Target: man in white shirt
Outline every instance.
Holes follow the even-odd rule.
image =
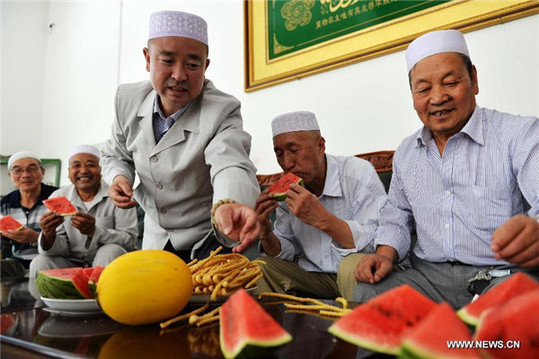
[[[378,214],[386,199],[384,187],[373,167],[369,162],[352,156],[344,157],[325,154],[325,140],[321,135],[315,115],[311,112],[303,111],[283,114],[275,118],[272,123],[274,150],[279,164],[285,173],[290,172],[303,179],[305,186],[291,185],[285,202],[279,204],[266,189],[257,200],[256,209],[261,227],[260,248],[268,256],[260,258],[266,262],[262,267],[265,276],[257,282],[258,292],[271,291],[298,295],[331,298],[339,296],[350,297],[356,281],[338,280],[337,275],[340,263],[345,256],[362,251],[372,250],[372,240],[378,224]],[[273,210],[277,210],[275,226],[273,231],[268,217]]]

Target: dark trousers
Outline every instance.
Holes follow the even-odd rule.
[[[195,257],[200,260],[205,258],[209,256],[210,252],[223,245],[219,242],[218,242],[215,236],[211,235],[206,239],[201,248],[196,251]],[[182,259],[186,263],[188,263],[195,258],[191,257],[191,249],[187,250],[176,250],[172,244],[169,240],[164,248],[164,250],[168,251],[175,254]],[[219,254],[232,253],[232,249],[224,246],[223,247]]]

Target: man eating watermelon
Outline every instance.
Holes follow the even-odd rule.
[[[539,279],[539,194],[539,118],[532,116],[519,116],[480,107],[475,102],[479,91],[477,70],[471,61],[464,36],[456,30],[444,30],[427,33],[413,41],[406,51],[408,73],[414,108],[424,126],[414,134],[403,141],[394,155],[393,172],[388,201],[382,212],[375,242],[377,254],[364,257],[354,272],[359,283],[354,292],[354,299],[363,302],[393,287],[406,283],[437,301],[447,301],[455,308],[460,308],[469,303],[475,294],[480,294],[519,271],[529,271],[532,276]],[[394,263],[404,258],[412,246],[411,233],[417,231],[417,243],[412,248],[411,262],[412,268],[397,272],[392,271]]]
[[[63,187],[51,194],[50,200],[61,198],[72,203],[76,212],[67,218],[59,206],[57,211],[50,211],[44,214],[40,221],[42,232],[39,237],[38,244],[39,255],[30,263],[30,277],[34,278],[39,270],[66,268],[80,266],[103,267],[122,254],[135,249],[137,236],[137,217],[135,208],[122,210],[113,205],[108,196],[108,187],[101,177],[101,169],[99,165],[100,153],[96,146],[80,145],[71,148],[69,155],[68,177],[73,184]]]
[[[337,276],[338,272],[349,272],[339,266],[345,257],[361,251],[372,251],[372,240],[378,224],[378,214],[386,200],[386,193],[382,183],[370,162],[351,156],[344,157],[325,154],[325,141],[322,137],[314,112],[300,111],[278,115],[272,122],[274,150],[279,164],[285,173],[290,173],[303,179],[305,187],[292,183],[289,188],[280,189],[286,196],[283,202],[277,202],[281,194],[277,196],[268,189],[262,192],[256,203],[256,210],[261,227],[260,248],[266,256],[261,258],[265,263],[262,267],[265,276],[257,282],[259,292],[269,291],[320,298],[351,297],[356,282],[347,280],[350,276]],[[277,212],[273,231],[269,218],[273,210]]]
[[[0,202],[0,213],[4,216],[9,215],[25,227],[19,230],[11,230],[3,231],[1,235],[2,260],[1,269],[2,278],[22,276],[29,265],[31,260],[38,255],[37,241],[41,228],[39,222],[41,217],[47,210],[41,202],[49,197],[57,188],[43,183],[45,169],[39,157],[30,152],[23,151],[13,154],[8,161],[8,175],[17,189],[3,196]]]

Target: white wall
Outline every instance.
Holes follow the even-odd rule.
[[[297,110],[310,110],[316,113],[330,153],[344,155],[370,151],[396,148],[403,138],[421,126],[413,110],[402,51],[313,76],[250,93],[244,93],[243,5],[241,0],[218,1],[212,0],[162,2],[160,1],[92,1],[53,2],[49,4],[2,2],[3,59],[2,126],[2,155],[28,148],[45,156],[66,159],[69,146],[79,143],[98,143],[108,138],[113,112],[114,91],[118,83],[148,79],[141,50],[146,42],[149,13],[156,10],[169,9],[196,13],[208,20],[211,64],[206,74],[221,90],[232,94],[241,100],[245,129],[253,135],[252,158],[261,173],[280,171],[272,153],[270,123],[272,118],[280,113]],[[539,115],[539,14],[465,34],[471,56],[478,69],[480,90],[477,102],[482,106],[525,115]],[[18,23],[32,13],[43,24],[17,30]],[[6,52],[23,54],[21,59],[6,61]],[[38,54],[26,59],[29,50]],[[65,164],[62,177],[67,184]],[[55,24],[51,32],[48,27],[49,22]]]
[[[7,155],[20,150],[23,141],[29,144],[30,150],[38,150],[39,146],[42,121],[44,81],[45,80],[48,25],[47,21],[49,4],[45,2],[37,3],[2,1],[1,16],[2,26],[1,47],[2,51],[1,62],[2,69],[1,74],[2,79],[1,98],[1,118],[0,154]]]

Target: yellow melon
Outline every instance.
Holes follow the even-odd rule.
[[[101,308],[109,317],[123,324],[136,325],[155,323],[171,317],[180,312],[187,304],[190,299],[192,291],[192,279],[190,270],[180,258],[169,252],[161,250],[139,250],[122,255],[110,263],[101,274],[97,287],[97,299]]]

